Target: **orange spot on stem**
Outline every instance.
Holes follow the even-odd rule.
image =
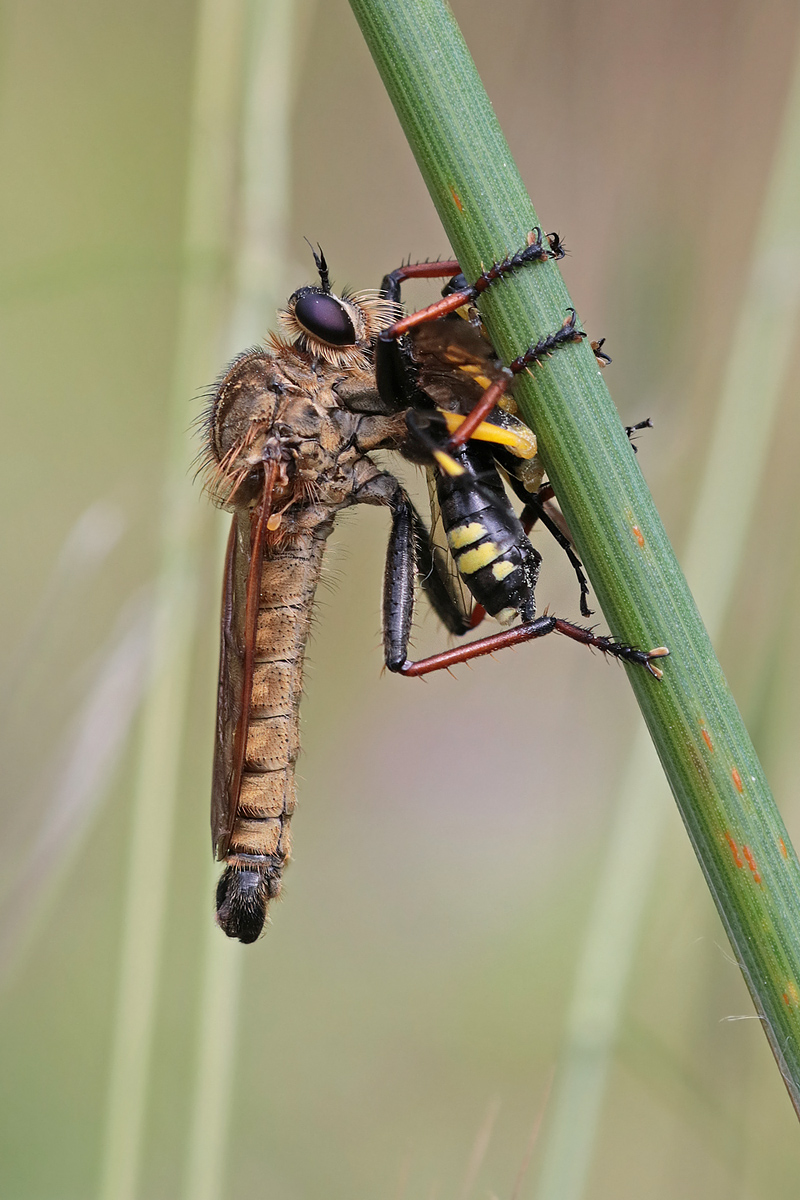
[[[762,881],[754,857],[749,847],[745,844],[742,848],[743,853],[749,867],[753,875],[754,881],[759,885]]]
[[[788,852],[783,838],[779,838],[779,846],[783,857],[788,860]]]
[[[735,841],[729,831],[725,831],[725,836],[731,850],[735,864],[738,868],[742,868],[744,863],[739,855],[738,848]]]
[[[709,732],[705,727],[701,725],[701,730],[702,736],[710,752],[713,753],[714,751],[714,747],[712,739]]]
[[[744,789],[741,777],[737,769],[733,767],[731,774],[734,784],[738,792],[742,793]]]
[[[645,540],[643,535],[638,525],[632,525],[632,531],[637,542],[639,547],[643,549],[645,544]]]
[[[783,994],[783,1001],[790,1007],[797,1007],[800,1002],[800,994],[795,983],[790,980],[787,984],[786,990]]]
[[[461,200],[457,192],[454,187],[450,184],[450,192],[453,200],[459,212],[463,212],[463,205]]]

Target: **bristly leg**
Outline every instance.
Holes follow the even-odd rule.
[[[562,634],[580,643],[631,664],[644,666],[657,680],[662,678],[662,672],[652,660],[668,656],[670,651],[665,647],[657,647],[648,651],[616,642],[612,637],[597,635],[592,631],[551,615],[545,615],[534,620],[463,646],[457,647],[417,662],[406,661],[399,669],[399,673],[411,677],[421,676],[438,670],[447,669],[460,663],[557,632]]]
[[[640,430],[653,428],[653,423],[650,417],[633,425],[624,427],[634,453],[638,453],[638,448],[635,443],[633,435]]]
[[[464,287],[450,293],[438,301],[405,317],[381,332],[379,342],[394,342],[418,325],[435,320],[477,300],[492,284],[528,264],[562,258],[564,253],[558,234],[550,234],[545,240],[540,229],[536,228],[531,235],[532,240],[516,253],[509,255],[486,270],[470,286],[464,279]],[[453,259],[432,263],[407,264],[384,277],[382,288],[389,300],[399,302],[401,282],[413,278],[446,278],[460,275],[461,265]]]
[[[503,376],[489,387],[464,421],[450,438],[448,449],[454,449],[465,444],[477,428],[495,407],[512,382],[513,377],[535,364],[539,365],[556,350],[569,343],[582,341],[586,337],[586,333],[577,328],[576,310],[569,308],[569,315],[558,330],[535,343],[510,363]]]

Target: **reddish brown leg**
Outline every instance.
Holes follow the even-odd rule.
[[[472,629],[477,628],[483,621],[487,615],[485,610],[482,605],[476,603],[473,608],[470,617],[469,627]]]
[[[520,625],[461,647],[457,647],[417,662],[406,662],[400,669],[400,673],[409,677],[420,676],[456,665],[484,655],[558,632],[580,643],[594,648],[630,663],[645,666],[656,679],[662,678],[662,671],[652,663],[653,659],[667,656],[669,652],[666,647],[658,647],[648,652],[616,642],[612,637],[596,635],[591,631],[559,618],[547,615],[538,618],[532,622]]]
[[[567,342],[581,341],[587,335],[576,328],[576,314],[574,309],[570,309],[570,315],[556,333],[546,336],[512,361],[502,377],[489,387],[464,421],[450,437],[447,449],[454,449],[464,444],[474,433],[479,424],[487,417],[507,389],[515,376],[534,364],[539,364],[555,350]]]
[[[405,317],[379,334],[382,341],[393,341],[419,325],[440,318],[477,299],[492,283],[527,263],[563,257],[563,251],[559,238],[551,233],[545,240],[537,227],[529,236],[528,244],[520,251],[503,259],[482,273],[473,284]],[[453,259],[429,263],[407,264],[384,278],[382,289],[390,299],[399,298],[399,287],[403,281],[413,278],[447,278],[461,273],[460,264]]]

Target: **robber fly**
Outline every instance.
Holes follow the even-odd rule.
[[[298,711],[302,686],[302,665],[325,543],[339,511],[359,502],[387,506],[392,512],[392,545],[403,548],[408,561],[419,563],[424,585],[435,609],[443,612],[443,588],[432,561],[425,527],[398,481],[370,460],[370,450],[397,447],[406,435],[404,415],[351,410],[341,405],[335,389],[344,382],[367,410],[379,408],[370,349],[379,331],[398,317],[398,308],[377,291],[333,296],[323,256],[317,257],[321,285],[297,290],[279,317],[285,336],[272,338],[267,348],[247,351],[237,357],[217,383],[206,418],[204,468],[213,500],[234,512],[225,565],[211,830],[216,857],[227,862],[217,889],[217,920],[227,935],[252,943],[263,929],[268,902],[279,894],[282,869],[289,856],[289,824],[295,803],[295,763],[298,752]],[[409,629],[413,595],[391,595],[392,629],[396,629],[404,611]]]
[[[641,651],[549,615],[536,619],[533,596],[539,560],[509,504],[499,476],[476,471],[476,440],[491,437],[490,465],[510,438],[518,458],[531,458],[531,444],[508,417],[486,421],[514,375],[501,369],[480,398],[478,419],[445,409],[444,433],[425,423],[437,405],[420,389],[413,399],[388,383],[410,330],[427,322],[402,318],[398,303],[385,291],[334,295],[322,252],[315,256],[321,283],[295,291],[279,318],[284,335],[238,356],[217,383],[206,419],[205,469],[214,501],[234,512],[225,565],[211,826],[216,856],[226,864],[217,889],[217,921],[227,935],[248,943],[260,936],[269,901],[279,894],[282,870],[289,856],[289,822],[293,812],[303,658],[325,543],[338,511],[358,503],[383,505],[392,513],[383,598],[384,656],[390,671],[415,675],[555,631],[660,674],[651,661],[666,650]],[[447,629],[462,634],[469,626],[445,562],[429,541],[428,530],[399,482],[370,458],[370,451],[396,448],[412,460],[435,464],[443,525],[460,574],[477,601],[492,615],[523,618],[523,625],[416,664],[407,659],[417,578]],[[435,322],[474,299],[500,275],[536,258],[530,247],[481,275],[466,299],[458,292],[433,307],[427,319]],[[520,357],[527,364],[581,337],[572,316],[562,329]]]

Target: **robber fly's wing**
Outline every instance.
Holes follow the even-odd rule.
[[[435,580],[422,578],[422,584],[434,609],[450,632],[461,634],[469,628],[473,599],[464,585],[448,546],[441,515],[436,486],[436,470],[429,466],[426,471],[430,505],[430,523],[429,540],[433,569],[446,596],[443,604],[438,601]]]
[[[217,858],[224,858],[231,836],[238,797],[230,794],[234,776],[234,748],[236,732],[244,718],[243,707],[243,683],[244,679],[246,587],[250,555],[250,523],[248,514],[238,511],[234,515],[227,546],[223,587],[220,645],[220,655],[212,793],[211,823],[213,844]]]
[[[230,843],[238,804],[245,756],[248,719],[252,689],[256,634],[261,585],[261,574],[268,521],[271,509],[275,470],[267,473],[264,491],[257,517],[247,509],[235,510],[227,547],[223,588],[216,735],[212,783],[211,825],[213,846],[217,859],[224,859]]]

